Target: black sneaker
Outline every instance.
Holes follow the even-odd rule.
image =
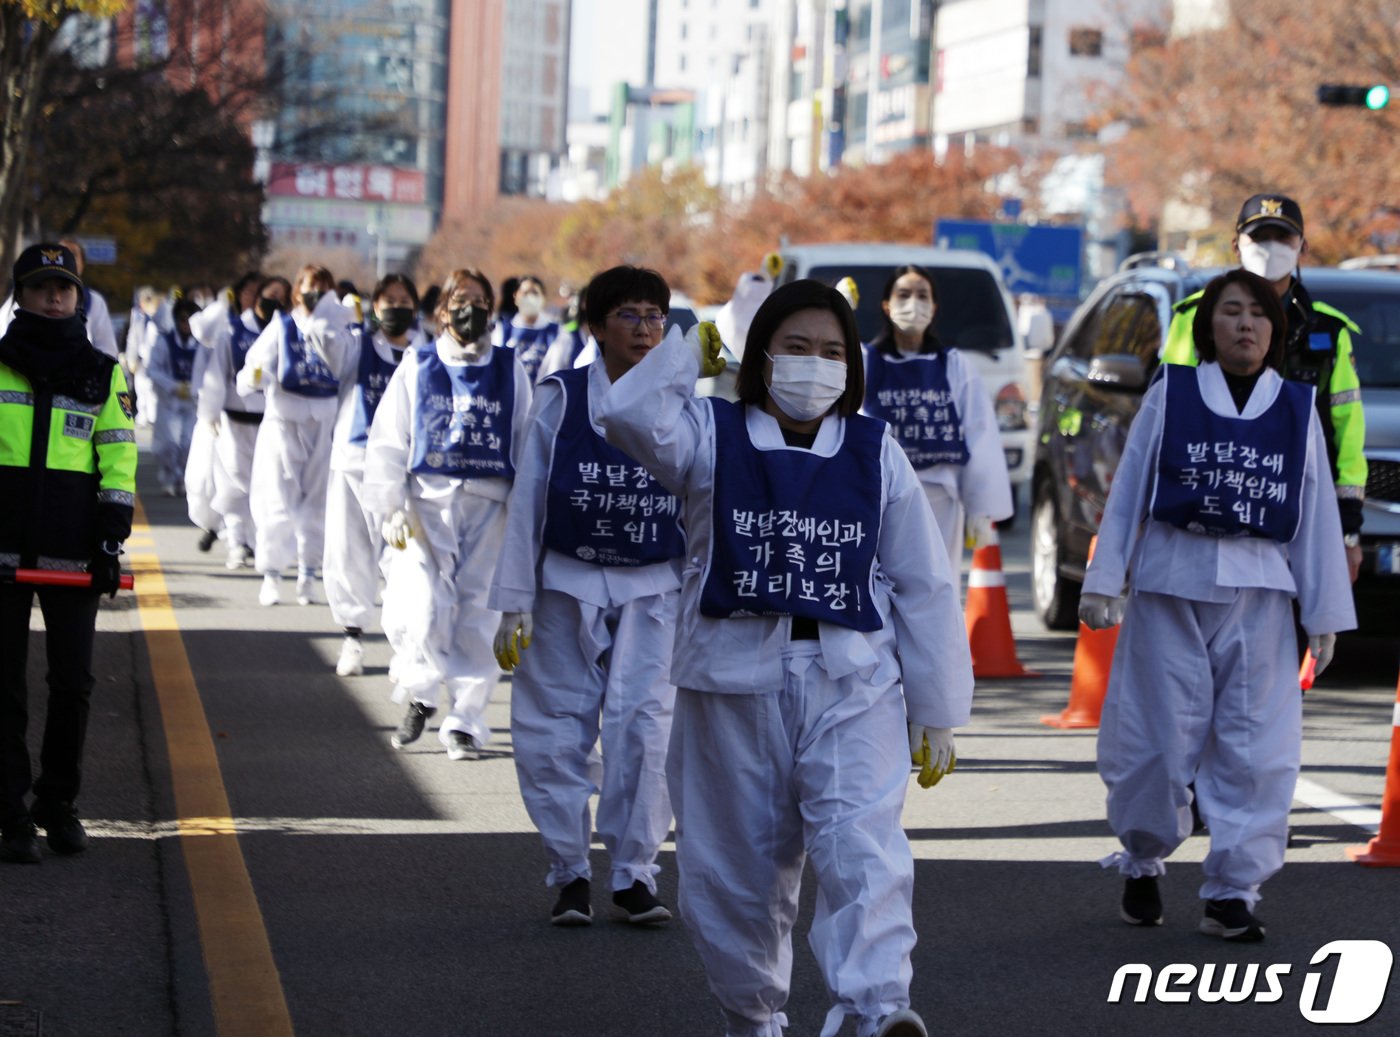
[[[448,732],[448,740],[447,755],[450,760],[459,761],[477,758],[478,748],[479,748],[473,737],[465,732],[458,730]]]
[[[396,749],[400,749],[417,740],[423,732],[426,722],[436,711],[435,707],[422,704],[416,701],[411,701],[398,729],[391,738],[391,745]]]
[[[1148,926],[1160,926],[1163,922],[1163,908],[1156,876],[1144,876],[1126,879],[1121,903],[1120,914],[1123,921],[1131,925]]]
[[[626,913],[628,922],[632,924],[658,924],[671,920],[672,915],[668,908],[660,902],[641,880],[637,880],[627,889],[614,892],[612,898],[614,904]]]
[[[590,901],[590,884],[587,878],[577,878],[562,888],[558,899],[551,912],[551,923],[560,926],[578,926],[591,925],[592,913]]]
[[[911,1009],[902,1009],[881,1018],[877,1023],[876,1037],[928,1037],[928,1031],[920,1016]]]
[[[1205,905],[1204,916],[1199,926],[1199,931],[1208,935],[1220,937],[1227,941],[1238,942],[1261,942],[1265,937],[1265,927],[1251,912],[1243,899],[1208,900]]]
[[[205,530],[201,536],[197,546],[200,553],[205,553],[209,552],[213,545],[217,541],[218,537],[217,532],[210,530]]]
[[[0,861],[12,863],[35,864],[42,863],[35,826],[27,815],[5,824],[0,830]]]
[[[36,802],[30,813],[35,824],[45,829],[49,848],[58,854],[69,855],[81,853],[88,848],[88,836],[71,803],[41,801]]]

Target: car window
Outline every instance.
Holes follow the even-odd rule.
[[[1400,278],[1394,292],[1314,291],[1314,298],[1324,301],[1347,315],[1360,327],[1361,333],[1351,336],[1358,378],[1363,387],[1400,387]]]
[[[941,342],[961,349],[994,352],[1012,348],[1015,339],[1000,285],[994,275],[986,270],[973,268],[939,267],[930,269],[937,285],[939,302],[935,316],[935,329]],[[833,286],[847,275],[855,280],[859,294],[856,318],[862,342],[870,343],[881,331],[881,300],[885,285],[895,266],[814,266],[805,275]]]
[[[1112,297],[1104,310],[1093,344],[1092,356],[1117,355],[1131,355],[1149,363],[1157,355],[1161,342],[1161,327],[1155,302],[1149,295],[1129,292],[1122,292]]]

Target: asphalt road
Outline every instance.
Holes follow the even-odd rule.
[[[402,753],[387,744],[401,712],[388,698],[387,648],[378,636],[368,642],[366,675],[342,680],[332,672],[340,641],[324,606],[259,608],[255,574],[225,572],[221,554],[199,555],[180,502],[157,497],[142,480],[150,535],[133,537],[132,554],[159,557],[179,636],[142,577],[142,608],[129,593],[102,610],[83,809],[94,840],[85,856],[0,868],[0,1035],[523,1035],[722,1035],[719,1015],[682,923],[643,932],[609,918],[610,905],[595,891],[596,925],[571,931],[550,927],[543,855],[518,796],[508,729],[509,681],[502,682],[489,714],[497,737],[482,760],[450,763],[432,732]],[[1400,948],[1400,869],[1362,869],[1343,855],[1377,823],[1391,738],[1398,664],[1395,643],[1342,641],[1337,665],[1308,696],[1304,771],[1286,869],[1265,887],[1266,943],[1231,947],[1195,933],[1203,836],[1192,837],[1173,859],[1164,885],[1167,925],[1143,931],[1117,921],[1118,878],[1094,864],[1111,850],[1091,731],[1059,732],[1037,722],[1066,705],[1074,638],[1044,633],[1028,614],[1027,543],[1017,530],[1003,544],[1019,656],[1039,677],[979,682],[972,725],[958,734],[959,770],[933,791],[911,786],[905,820],[917,859],[914,1003],[937,1034],[1293,1034],[1316,1030],[1299,1006],[1325,1008],[1336,964],[1309,964],[1328,942],[1372,940]],[[1238,964],[1235,988],[1265,995],[1264,967],[1275,964],[1281,998],[1205,1003],[1191,982],[1159,989],[1190,992],[1188,1003],[1131,1000],[1107,1001],[1116,971],[1134,962],[1151,968]],[[788,1033],[817,1035],[828,1003],[805,939],[798,942]],[[1400,1033],[1400,992],[1392,974],[1380,1010],[1351,1033]],[[662,852],[661,896],[675,905],[674,852]],[[43,687],[39,638],[31,650],[31,688]],[[807,882],[799,935],[811,918],[812,888]],[[31,693],[34,730],[42,723],[42,694]],[[1319,994],[1303,996],[1308,972],[1320,976]],[[180,644],[194,682],[180,681]]]

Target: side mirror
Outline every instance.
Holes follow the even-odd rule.
[[[1139,357],[1125,354],[1111,354],[1094,357],[1091,361],[1086,377],[1087,381],[1108,388],[1124,391],[1142,391],[1147,385],[1148,381],[1146,365]]]

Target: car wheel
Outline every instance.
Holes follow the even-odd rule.
[[[1043,624],[1050,630],[1075,630],[1078,624],[1077,614],[1080,584],[1063,577],[1060,572],[1062,555],[1059,520],[1052,489],[1048,486],[1041,486],[1035,496],[1031,518],[1031,576],[1033,606]]]

